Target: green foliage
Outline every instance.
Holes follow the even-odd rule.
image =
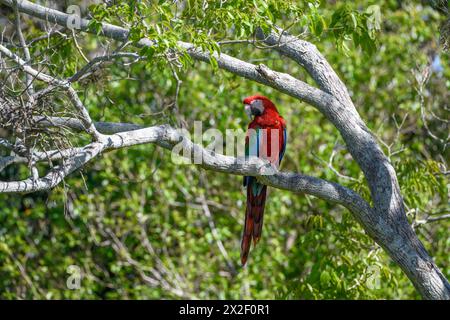
[[[0,195],[0,298],[89,299],[197,298],[314,299],[419,299],[408,279],[364,231],[346,209],[310,196],[272,189],[268,197],[262,239],[252,251],[246,268],[238,265],[245,195],[241,187],[242,178],[173,163],[168,152],[153,145],[143,145],[104,154],[51,191],[24,195]],[[252,40],[256,26],[266,30],[278,26],[315,43],[346,84],[363,119],[383,143],[383,150],[394,164],[408,211],[414,210],[419,218],[448,209],[447,181],[441,172],[444,159],[448,159],[448,150],[429,136],[421,118],[418,92],[413,85],[413,71],[428,64],[437,50],[437,31],[442,17],[433,9],[418,2],[374,1],[331,2],[276,0],[190,1],[182,7],[172,1],[115,1],[109,6],[102,4],[89,7],[92,28],[97,31],[102,21],[130,28],[130,44],[124,50],[134,51],[133,45],[145,36],[154,41],[155,47],[138,49],[145,60],[125,66],[122,62],[104,66],[103,76],[77,87],[93,118],[99,121],[130,122],[145,125],[175,123],[175,116],[180,116],[191,130],[194,120],[202,121],[204,128],[245,129],[247,122],[241,103],[243,97],[259,92],[272,98],[287,121],[289,142],[281,170],[298,172],[338,182],[352,188],[369,200],[370,194],[360,169],[345,149],[336,129],[315,109],[281,93],[218,69],[214,58],[207,64],[193,61],[178,45],[177,41],[188,41],[212,53],[226,53],[252,63],[261,63],[313,83],[300,66],[271,50],[244,43],[221,45],[222,40]],[[48,73],[69,77],[85,64],[69,34],[32,44],[31,53],[49,59]],[[419,236],[446,275],[450,276],[448,219],[419,227]],[[448,54],[441,53],[442,75],[433,74],[428,85],[427,107],[442,119],[447,117],[441,108],[450,90]],[[78,41],[85,51],[102,52],[105,38],[84,34]],[[69,290],[66,285],[70,265],[80,266],[82,272],[81,289]],[[27,169],[13,166],[0,174],[1,180],[21,178]],[[442,140],[448,135],[437,120],[427,125]],[[324,164],[334,154],[333,167],[355,181],[338,176]],[[205,197],[216,229],[214,233],[201,201]],[[30,21],[27,39],[43,35]],[[175,72],[182,82],[175,111],[174,101],[177,85]],[[165,280],[154,284],[143,276],[159,279],[157,273]],[[229,256],[225,258],[218,245],[218,238]],[[397,119],[406,120],[399,130]],[[122,45],[112,41],[111,48]]]
[[[356,10],[352,9],[350,5],[346,4],[336,10],[333,14],[331,20],[330,27],[336,39],[337,48],[349,49],[345,45],[345,39],[350,36],[354,43],[355,47],[361,47],[366,53],[371,54],[375,52],[376,48],[376,35],[380,28],[381,19],[380,8],[378,5],[372,5],[367,8],[366,12],[362,13]]]
[[[125,24],[129,30],[129,40],[135,43],[144,38],[152,39],[155,45],[141,49],[141,54],[145,55],[150,63],[159,63],[162,57],[176,48],[179,55],[180,63],[185,66],[190,64],[189,58],[177,44],[179,40],[190,42],[196,46],[212,53],[220,53],[218,42],[229,37],[237,39],[253,39],[256,28],[260,28],[266,32],[276,27],[288,30],[294,26],[298,29],[318,37],[325,31],[332,30],[338,49],[346,48],[345,41],[348,36],[352,37],[356,46],[360,46],[366,53],[373,53],[376,48],[376,33],[380,27],[380,8],[376,5],[372,5],[363,13],[352,9],[347,5],[342,6],[331,16],[331,20],[320,11],[320,2],[313,0],[306,1],[278,0],[258,0],[208,1],[192,0],[185,3],[182,9],[177,2],[163,1],[154,1],[146,2],[126,1],[114,2],[111,6],[104,3],[89,6],[92,17],[90,27],[95,31],[99,30],[102,22]],[[217,69],[217,62],[212,58],[210,62],[213,68]]]

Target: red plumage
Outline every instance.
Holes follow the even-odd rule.
[[[252,155],[269,160],[277,169],[284,154],[286,143],[286,125],[285,121],[278,111],[274,104],[267,98],[259,95],[255,95],[244,99],[244,103],[251,111],[254,116],[253,121],[249,124],[246,139],[246,155]],[[247,198],[244,230],[241,245],[241,261],[242,265],[246,264],[251,245],[252,239],[255,247],[260,238],[262,230],[264,211],[267,193],[267,186],[261,184],[253,177],[244,177],[244,184],[247,188]]]

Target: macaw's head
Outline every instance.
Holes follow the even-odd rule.
[[[245,107],[245,111],[247,115],[251,118],[255,116],[260,116],[273,112],[278,113],[278,112],[274,104],[267,97],[259,95],[255,95],[245,98],[243,101]]]

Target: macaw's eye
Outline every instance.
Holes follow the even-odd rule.
[[[261,100],[256,100],[251,103],[251,113],[256,116],[262,115],[263,111],[264,113],[264,108],[263,104]]]

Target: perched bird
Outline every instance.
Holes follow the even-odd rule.
[[[276,106],[267,97],[259,95],[254,95],[244,99],[245,111],[252,120],[248,127],[245,144],[245,157],[254,156],[268,160],[275,168],[278,168],[285,152],[287,135],[286,130],[286,123],[282,116],[278,113]],[[246,264],[252,240],[255,247],[261,236],[264,210],[267,192],[267,186],[259,183],[255,177],[245,176],[243,183],[247,190],[247,197],[244,228],[241,245],[241,262],[243,266]]]

